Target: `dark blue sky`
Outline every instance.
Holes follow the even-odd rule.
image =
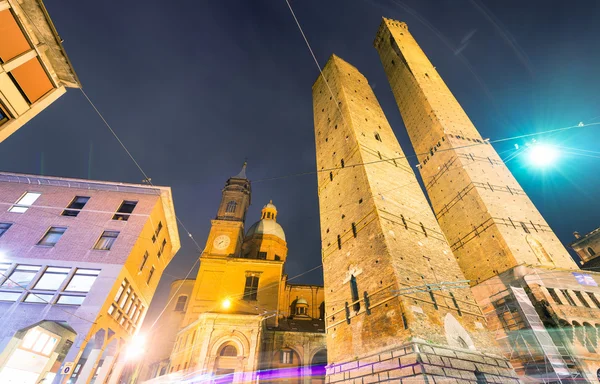
[[[108,1],[46,0],[46,4],[85,89],[155,184],[172,186],[177,214],[203,247],[224,183],[248,159],[248,176],[255,180],[315,170],[311,86],[319,73],[283,0],[175,1]],[[600,2],[581,0],[576,7],[560,1],[399,0],[298,0],[291,2],[321,65],[334,52],[357,67],[369,80],[407,155],[413,152],[377,54],[372,43],[382,16],[405,22],[484,137],[496,139],[600,120],[599,69]],[[6,171],[86,178],[115,181],[141,182],[140,173],[78,91],[72,90],[0,146],[0,167]],[[540,172],[518,158],[507,164],[564,244],[571,241],[574,229],[585,233],[600,225],[598,158],[565,154],[557,167]],[[257,219],[261,207],[272,198],[279,210],[278,220],[285,229],[290,250],[286,270],[291,277],[320,264],[320,238],[315,174],[254,183],[248,226]],[[554,135],[545,139],[569,147],[599,152],[599,128],[591,127]],[[182,231],[182,248],[167,271],[170,276],[183,277],[199,253]],[[319,269],[297,280],[309,283],[322,282]],[[496,146],[499,152],[510,149],[515,141]],[[172,278],[165,276],[163,286]]]

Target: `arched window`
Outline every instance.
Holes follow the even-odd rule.
[[[184,311],[187,301],[187,296],[183,295],[182,295],[178,297],[175,308],[175,311]]]
[[[227,204],[226,208],[226,212],[230,213],[234,213],[236,209],[237,205],[238,204],[234,201],[229,201]]]
[[[219,355],[222,356],[229,357],[233,357],[237,356],[238,353],[236,348],[234,345],[228,344],[221,349],[221,350]]]
[[[595,256],[595,252],[592,247],[588,247],[587,250],[590,256]]]

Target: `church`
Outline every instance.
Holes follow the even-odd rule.
[[[222,198],[208,236],[205,248],[200,257],[200,266],[196,280],[178,280],[172,283],[169,303],[164,313],[148,336],[149,349],[140,368],[137,382],[160,383],[213,380],[218,383],[255,382],[319,383],[324,381],[327,358],[324,321],[325,311],[323,286],[292,284],[285,273],[285,264],[288,252],[285,232],[277,221],[278,211],[272,200],[263,206],[260,220],[247,228],[245,224],[247,210],[251,202],[251,183],[246,174],[246,163],[239,174],[228,179],[222,192]]]

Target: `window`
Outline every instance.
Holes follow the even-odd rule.
[[[116,295],[115,296],[114,301],[117,302],[118,302],[122,295],[127,285],[127,281],[125,280],[124,280],[118,290]]]
[[[341,236],[339,235],[337,235],[337,241],[338,249],[342,250],[341,249],[342,244],[341,240]]]
[[[158,257],[159,259],[162,255],[164,251],[165,247],[167,243],[166,239],[163,239],[163,241],[160,248],[158,252]]]
[[[595,256],[596,253],[595,252],[592,247],[588,247],[587,250],[590,256]]]
[[[124,296],[122,296],[122,298],[119,303],[119,307],[122,308],[124,307],[132,292],[131,287],[128,287]]]
[[[289,350],[283,350],[281,351],[280,352],[280,363],[283,364],[293,364],[293,351]]]
[[[589,297],[594,304],[597,308],[600,308],[600,301],[596,297],[594,293],[590,292],[586,292]]]
[[[523,222],[521,222],[521,225],[523,229],[525,232],[526,233],[530,233],[530,232],[525,223]]]
[[[330,177],[330,181],[334,180],[333,179],[333,174],[334,173],[330,172],[329,177]]]
[[[281,261],[281,257],[279,255],[275,255],[274,258],[275,261]]]
[[[163,226],[162,227],[162,223],[160,220],[155,231],[155,236],[158,236],[161,231]]]
[[[381,138],[379,134],[380,133],[375,133],[374,135],[376,140],[382,142]]]
[[[561,289],[561,291],[569,304],[573,306],[576,306],[576,304],[574,300],[572,298],[569,293],[566,289]]]
[[[341,160],[341,167],[344,168],[345,166],[344,160],[342,158]]]
[[[20,197],[15,204],[10,207],[9,212],[19,213],[23,213],[27,211],[32,204],[41,196],[41,193],[30,192],[26,192],[23,196]]]
[[[267,252],[258,252],[258,256],[257,258],[259,259],[266,260],[267,256]]]
[[[12,224],[10,223],[0,223],[0,237],[10,228]]]
[[[86,204],[90,198],[91,197],[77,196],[76,196],[62,213],[62,216],[65,216],[76,217]]]
[[[352,229],[353,237],[357,238],[357,230],[356,223],[353,222],[352,225]]]
[[[2,284],[1,288],[10,289],[22,289],[26,288],[33,279],[41,267],[39,266],[17,265],[17,266],[7,280]]]
[[[155,267],[153,266],[152,266],[149,273],[147,280],[147,284],[149,285],[153,276],[153,275],[155,271]]]
[[[259,279],[258,276],[247,276],[246,279],[244,291],[243,300],[250,301],[256,301],[257,299],[257,295],[258,283]]]
[[[94,249],[99,250],[110,250],[112,246],[116,240],[120,232],[116,231],[104,231],[94,246]]]
[[[296,308],[296,314],[299,315],[304,315],[306,314],[306,310],[307,308],[303,306],[301,306]]]
[[[226,212],[229,213],[233,213],[236,211],[237,203],[234,201],[229,201],[226,206]]]
[[[115,214],[112,219],[114,220],[127,221],[137,204],[137,201],[123,201]]]
[[[41,290],[58,290],[67,277],[69,272],[70,272],[70,268],[48,267],[44,272],[40,279],[37,282],[34,287],[34,289]]]
[[[584,306],[585,307],[590,308],[590,306],[580,291],[574,291],[574,292],[576,296],[579,300]]]
[[[147,250],[143,256],[142,261],[139,268],[139,271],[143,271],[144,268],[149,256]]]
[[[78,296],[64,295],[60,295],[57,301],[57,304],[70,305],[81,305],[85,299],[85,296]]]
[[[550,295],[556,304],[562,305],[563,304],[556,292],[553,288],[547,288],[548,291]]]
[[[359,298],[359,294],[356,279],[357,278],[353,275],[352,274],[350,281],[351,295],[353,304],[353,308],[356,313],[360,310],[360,302],[358,302]]]
[[[21,344],[20,349],[28,350],[41,355],[48,356],[54,351],[54,347],[59,340],[51,334],[44,331],[41,328],[37,327],[28,331],[24,338]]]
[[[42,303],[46,304],[51,302],[53,296],[54,295],[50,294],[28,293],[24,301],[26,302],[33,303]]]
[[[220,356],[234,357],[237,356],[237,351],[236,347],[230,344],[229,344],[222,348],[222,349],[220,353]]]
[[[13,302],[19,299],[20,295],[21,297],[21,292],[1,292],[0,290],[0,301],[6,301]]]
[[[8,115],[0,106],[0,125],[1,125],[8,121],[9,119]]]
[[[101,270],[81,269],[77,269],[64,291],[79,292],[89,292],[92,286],[99,274]]]
[[[38,245],[49,246],[54,246],[65,232],[67,228],[63,227],[50,227],[46,233],[42,238],[37,244]]]
[[[187,296],[183,295],[182,295],[178,297],[177,302],[175,307],[175,311],[183,311],[185,310],[185,306],[187,302]]]

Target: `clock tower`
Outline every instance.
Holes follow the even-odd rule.
[[[228,179],[222,191],[222,198],[218,209],[216,218],[211,221],[211,228],[205,249],[201,257],[239,257],[241,253],[241,247],[244,235],[244,223],[247,210],[251,200],[251,184],[246,175],[246,163],[244,163],[241,171],[235,176]]]

